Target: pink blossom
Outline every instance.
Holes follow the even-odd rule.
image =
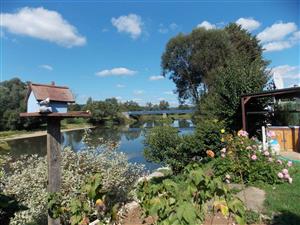
[[[291,184],[293,180],[291,177],[289,179],[288,177],[288,182]]]
[[[288,161],[287,166],[290,167],[292,166],[292,161]]]
[[[277,175],[278,177],[282,179],[284,176],[280,171]]]
[[[272,138],[276,136],[276,133],[273,131],[268,131],[267,134],[268,137]]]
[[[283,169],[282,172],[284,174],[288,174],[288,170],[287,169]]]
[[[269,162],[273,162],[273,158],[269,157],[268,160]]]
[[[227,179],[231,179],[230,175],[228,174],[226,174],[225,178]]]
[[[282,164],[282,162],[279,158],[276,162],[280,164],[281,166]]]
[[[253,160],[257,160],[257,156],[256,155],[252,155],[251,158]]]
[[[271,154],[267,151],[265,151],[264,154],[265,156],[269,156]]]
[[[284,174],[284,178],[288,180],[290,177],[290,175],[288,174]]]
[[[238,131],[238,136],[247,137],[248,137],[248,133],[246,131],[242,130]]]
[[[226,153],[226,148],[222,148],[221,151],[222,153]]]
[[[222,158],[225,158],[226,155],[223,153],[221,155]]]

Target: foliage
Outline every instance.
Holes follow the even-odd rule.
[[[37,119],[21,119],[18,114],[25,111],[26,107],[25,102],[25,98],[27,91],[26,83],[22,82],[19,78],[14,78],[7,81],[0,82],[0,130],[12,130],[28,128],[39,127],[43,120]]]
[[[62,177],[61,196],[62,208],[70,205],[72,198],[76,197],[87,178],[95,174],[100,174],[102,178],[101,183],[104,190],[113,190],[112,194],[115,196],[115,200],[120,202],[126,200],[128,192],[137,179],[141,174],[143,168],[139,165],[128,163],[126,156],[111,149],[107,150],[94,149],[83,151],[76,153],[66,148],[62,153]],[[9,171],[2,180],[4,184],[3,193],[9,195],[14,195],[18,201],[27,206],[29,210],[17,213],[11,224],[24,224],[34,222],[41,225],[47,218],[47,193],[46,189],[47,185],[47,164],[46,157],[38,157],[36,154],[31,156],[23,156],[18,160],[11,163]]]
[[[170,40],[167,44],[165,51],[162,56],[162,60],[161,64],[164,75],[168,75],[176,85],[176,91],[180,100],[191,100],[198,103],[202,95],[210,91],[211,87],[215,85],[215,79],[222,76],[219,71],[227,68],[227,67],[235,57],[242,57],[245,62],[245,65],[254,63],[261,66],[257,77],[261,76],[262,73],[266,73],[266,67],[268,62],[263,59],[262,54],[262,49],[257,39],[238,25],[234,24],[230,24],[222,29],[215,29],[207,30],[203,28],[198,28],[194,30],[189,34],[180,34]],[[249,67],[245,66],[243,73],[252,73],[253,66]],[[233,72],[237,73],[241,70],[238,68]],[[235,70],[233,66],[231,70]]]
[[[145,217],[149,216],[156,216],[157,220],[157,224],[200,224],[204,221],[207,210],[210,201],[214,210],[220,210],[225,217],[234,217],[238,224],[245,224],[244,215],[245,211],[245,207],[239,199],[233,197],[229,190],[225,186],[221,180],[205,173],[197,164],[187,166],[183,174],[179,176],[156,181],[143,181],[138,188],[138,195]]]
[[[167,101],[163,100],[159,102],[159,109],[161,110],[165,110],[169,108],[169,103]]]
[[[186,135],[180,135],[177,129],[169,126],[155,127],[146,133],[145,138],[145,145],[144,154],[146,159],[150,161],[170,166],[174,173],[178,173],[187,165],[192,161],[196,161],[203,160],[207,155],[206,150],[212,150],[216,153],[223,147],[222,138],[222,132],[224,128],[224,124],[222,121],[212,120],[205,120],[197,125],[195,133]]]
[[[205,115],[212,116],[225,121],[228,127],[233,130],[237,130],[242,127],[241,110],[241,95],[248,93],[253,93],[262,91],[266,86],[270,76],[265,72],[266,68],[264,66],[263,62],[258,60],[254,61],[249,61],[248,56],[236,55],[229,59],[226,67],[221,67],[215,70],[215,80],[211,87],[210,91],[203,98],[198,106],[199,113]],[[267,101],[258,101],[256,102],[249,102],[247,105],[247,111],[263,111],[266,106]]]
[[[225,140],[226,147],[221,150],[221,153],[219,158],[215,160],[213,168],[214,168],[215,174],[222,177],[224,181],[229,182],[250,184],[259,183],[266,183],[270,184],[281,183],[285,181],[292,183],[292,178],[289,173],[290,163],[285,163],[281,160],[276,158],[270,150],[262,150],[255,140],[248,138],[246,131],[241,131],[236,135],[226,135]]]

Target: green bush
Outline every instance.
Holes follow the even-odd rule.
[[[138,197],[145,217],[150,216],[154,216],[157,220],[155,224],[179,224],[183,225],[194,224],[202,224],[208,211],[207,206],[211,206],[215,210],[220,210],[225,217],[233,216],[236,221],[240,224],[245,224],[244,217],[245,208],[241,201],[233,196],[225,186],[221,179],[215,177],[207,174],[196,164],[187,166],[183,174],[160,180],[144,181],[138,186]]]
[[[156,127],[152,129],[146,134],[144,154],[146,159],[150,161],[163,164],[171,167],[174,173],[178,173],[187,165],[191,162],[205,159],[207,155],[206,150],[212,150],[215,154],[222,148],[223,144],[222,140],[224,125],[222,121],[212,120],[206,120],[198,124],[194,134],[184,135],[180,135],[177,129],[169,126]]]
[[[226,147],[221,150],[221,157],[215,160],[213,167],[215,175],[222,177],[224,181],[229,182],[250,184],[257,183],[266,183],[271,184],[280,183],[285,181],[292,182],[292,179],[288,171],[290,163],[286,163],[277,158],[270,150],[262,150],[255,140],[247,138],[247,132],[241,131],[236,135],[227,135],[225,138]]]

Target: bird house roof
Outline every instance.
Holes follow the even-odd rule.
[[[29,86],[28,93],[26,99],[26,103],[28,99],[31,92],[32,91],[35,97],[38,101],[41,101],[47,98],[49,98],[51,102],[52,101],[60,102],[73,103],[75,102],[74,98],[69,88],[64,86],[55,86],[54,84],[50,85],[40,84],[30,83]]]

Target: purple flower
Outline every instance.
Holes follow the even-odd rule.
[[[287,166],[290,167],[292,166],[292,161],[288,161]]]
[[[257,160],[257,156],[256,155],[252,155],[251,158],[253,160]]]
[[[284,176],[280,171],[277,175],[281,180]]]

